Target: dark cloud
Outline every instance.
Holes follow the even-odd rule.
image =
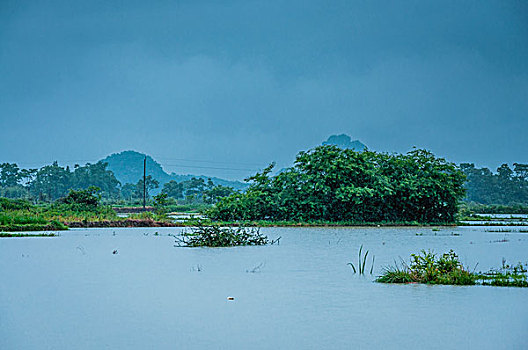
[[[96,160],[112,152],[128,149],[144,151],[162,160],[170,170],[238,178],[248,174],[240,170],[187,168],[191,165],[255,169],[274,161],[287,166],[298,150],[310,148],[336,133],[347,133],[376,150],[404,152],[414,146],[427,148],[455,162],[468,161],[495,168],[501,162],[527,162],[528,94],[528,7],[522,1],[486,2],[350,2],[297,1],[289,2],[216,1],[144,2],[116,1],[86,2],[5,2],[0,6],[0,84],[1,161],[37,164],[54,160]],[[180,159],[207,160],[212,162],[187,162]]]

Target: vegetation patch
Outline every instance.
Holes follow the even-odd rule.
[[[396,263],[392,266],[385,268],[381,276],[376,279],[377,282],[384,283],[416,283],[450,285],[473,285],[477,284],[482,285],[503,286],[528,287],[527,274],[526,268],[521,264],[511,267],[505,264],[505,260],[503,260],[503,264],[501,269],[478,273],[472,272],[463,266],[455,252],[452,250],[440,256],[436,256],[433,252],[422,250],[421,254],[411,254],[411,262],[408,264],[402,260],[400,264]]]
[[[270,240],[267,236],[260,234],[260,228],[250,227],[238,227],[234,228],[230,227],[223,227],[215,223],[211,223],[206,221],[199,221],[196,226],[191,228],[189,232],[185,232],[179,237],[175,237],[177,246],[190,247],[227,247],[252,245],[253,246],[279,243],[280,237],[275,240]]]

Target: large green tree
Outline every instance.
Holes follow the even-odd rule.
[[[344,150],[335,146],[325,145],[298,154],[294,166],[281,172],[275,176],[271,176],[272,165],[248,179],[251,185],[245,193],[238,192],[222,199],[209,213],[212,218],[226,220],[284,220],[307,221],[321,220],[330,221],[361,221],[365,222],[388,221],[453,222],[457,211],[457,204],[464,195],[463,185],[465,177],[455,165],[424,150],[414,150],[404,155],[378,153],[369,151],[359,152],[349,149]]]
[[[76,166],[72,175],[72,187],[75,189],[87,189],[91,186],[94,186],[100,189],[102,196],[108,198],[115,198],[119,196],[119,189],[120,183],[115,177],[113,172],[107,169],[108,164],[103,162],[100,162],[93,164],[88,163],[84,166]]]

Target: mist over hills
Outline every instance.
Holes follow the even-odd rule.
[[[245,189],[249,185],[240,181],[233,181],[220,178],[202,175],[167,173],[163,168],[161,164],[155,160],[149,155],[131,150],[127,150],[119,153],[112,154],[101,160],[108,163],[108,169],[112,171],[121,184],[129,183],[136,184],[143,176],[143,163],[146,156],[146,167],[147,175],[150,175],[160,183],[160,188],[167,182],[173,180],[180,182],[190,179],[194,177],[206,180],[210,178],[215,184],[232,187],[236,189]],[[357,151],[361,151],[367,148],[363,143],[358,140],[353,140],[347,134],[331,135],[326,141],[322,142],[323,145],[335,145],[341,148],[348,149],[353,149]]]

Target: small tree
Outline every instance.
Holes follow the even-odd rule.
[[[167,204],[168,204],[168,195],[165,193],[161,193],[153,197],[154,199],[154,206],[156,210],[156,212],[160,214],[165,213]]]
[[[84,190],[70,190],[67,196],[58,200],[59,203],[70,205],[72,210],[87,211],[91,211],[96,210],[99,205],[101,198],[100,192],[100,188],[93,186],[91,186]]]

